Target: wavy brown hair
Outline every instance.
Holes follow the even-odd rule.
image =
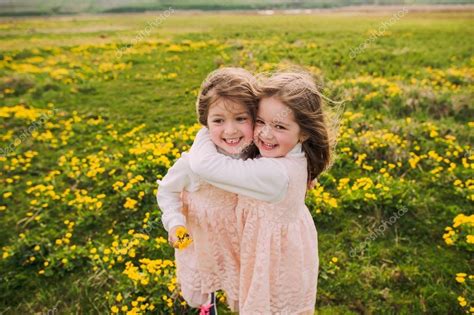
[[[200,90],[196,105],[197,114],[199,123],[207,127],[207,120],[210,106],[219,101],[230,102],[242,104],[247,108],[254,123],[255,122],[258,103],[258,95],[256,78],[249,72],[242,68],[225,67],[215,70],[209,74],[202,84]]]
[[[326,98],[321,94],[312,77],[309,73],[302,71],[290,72],[278,72],[262,80],[259,87],[260,93],[260,98],[265,98],[272,97],[276,98],[292,110],[296,122],[299,126],[301,130],[301,134],[307,139],[302,142],[302,147],[308,161],[308,185],[324,171],[328,169],[332,165],[337,132],[338,120],[331,109],[327,107],[324,101]]]

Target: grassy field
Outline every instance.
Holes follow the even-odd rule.
[[[317,303],[317,314],[449,314],[474,313],[474,157],[472,153],[474,56],[474,11],[420,13],[408,11],[391,23],[397,11],[361,14],[347,12],[311,15],[195,14],[170,11],[136,15],[93,15],[43,18],[6,19],[0,20],[0,96],[3,104],[0,108],[0,247],[0,314],[197,314],[186,307],[176,286],[172,250],[167,244],[155,198],[156,184],[180,153],[188,149],[197,130],[194,104],[200,83],[210,71],[220,66],[241,66],[258,73],[287,65],[302,65],[312,72],[332,99],[346,101],[334,167],[320,178],[320,184],[308,193],[307,201],[319,231],[320,269]],[[221,314],[227,314],[223,303],[225,296],[219,294]]]

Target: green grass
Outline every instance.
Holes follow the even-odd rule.
[[[344,13],[292,16],[278,15],[174,13],[118,59],[115,51],[133,40],[158,14],[85,16],[39,19],[3,20],[0,24],[0,61],[2,110],[20,104],[39,110],[54,107],[58,111],[38,133],[17,146],[12,154],[0,162],[0,195],[11,191],[13,195],[0,201],[0,243],[5,258],[0,260],[1,278],[0,311],[5,314],[44,313],[56,307],[58,313],[104,314],[116,303],[115,296],[121,292],[128,307],[139,296],[145,296],[159,313],[186,313],[173,296],[174,306],[168,307],[162,299],[172,278],[161,274],[151,287],[135,284],[123,272],[127,260],[139,265],[138,258],[172,259],[171,249],[163,245],[158,250],[153,240],[139,241],[136,258],[125,255],[125,261],[119,262],[117,253],[105,254],[115,240],[131,239],[129,230],[145,230],[153,238],[167,235],[159,225],[159,210],[154,199],[155,179],[163,174],[178,155],[170,150],[154,154],[160,144],[170,143],[179,151],[186,150],[192,142],[186,129],[196,122],[194,106],[199,85],[208,73],[219,66],[241,66],[255,72],[268,71],[280,65],[300,65],[308,68],[324,86],[324,93],[335,100],[345,100],[346,112],[361,113],[362,117],[345,117],[335,166],[320,178],[321,186],[329,195],[318,192],[307,200],[318,229],[321,266],[318,287],[317,314],[457,314],[463,311],[456,298],[461,295],[474,304],[472,279],[464,284],[455,282],[456,273],[473,274],[472,246],[461,239],[449,246],[442,240],[446,229],[458,214],[473,215],[472,190],[453,184],[458,179],[467,187],[473,176],[472,166],[463,162],[472,152],[473,83],[474,61],[472,40],[474,33],[473,12],[408,13],[353,60],[349,51],[364,42],[392,14],[382,13],[353,15]],[[2,127],[0,143],[3,149],[35,121],[8,115],[0,116]],[[409,210],[382,234],[368,244],[363,253],[352,257],[350,251],[359,245],[401,206]],[[91,210],[82,205],[85,200],[68,206],[78,188],[86,190],[90,196],[106,195],[101,209]],[[75,167],[71,157],[89,159],[102,152],[98,159],[105,172],[89,177],[84,174],[96,167],[84,160],[79,174],[67,175]],[[58,201],[42,193],[38,197],[26,192],[29,180],[34,185],[51,184],[58,195],[69,189]],[[456,169],[448,171],[449,164],[432,157],[423,158],[413,169],[410,165],[410,152],[429,155],[430,150],[456,164]],[[349,178],[351,187],[361,178],[375,183],[368,190],[356,189],[352,192],[337,188],[343,178]],[[118,181],[129,182],[128,173],[145,177],[129,191],[115,190],[111,186]],[[63,220],[75,221],[70,245],[54,245],[69,231]],[[133,153],[129,149],[150,142],[157,146],[142,153]],[[29,150],[39,152],[29,165],[22,159]],[[123,206],[127,197],[140,201],[133,210]],[[464,237],[473,229],[463,224],[456,232]],[[146,126],[134,135],[125,134],[142,123]],[[34,198],[49,204],[45,207],[30,204]],[[150,212],[151,231],[142,221]],[[52,169],[62,172],[53,178],[45,178]],[[165,131],[176,136],[171,140],[165,135],[151,136]],[[100,116],[104,121],[97,124],[86,121]],[[438,166],[444,167],[439,175],[430,173]],[[110,262],[99,262],[106,256],[115,262],[109,269]],[[40,139],[50,130],[54,138]],[[391,176],[383,177],[381,168],[386,168]],[[65,141],[53,142],[62,135],[69,137]],[[59,69],[67,69],[67,74],[53,74]],[[363,154],[367,155],[363,163],[355,163]],[[406,146],[396,142],[396,137],[406,141]],[[90,252],[98,250],[99,260]],[[389,187],[386,192],[375,184]],[[375,194],[374,201],[364,193]],[[457,137],[451,144],[448,135]],[[40,55],[44,60],[29,59]]]

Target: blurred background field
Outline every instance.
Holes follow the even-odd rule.
[[[95,0],[72,1],[57,0],[2,0],[0,3],[0,15],[6,16],[45,15],[92,13],[109,13],[140,12],[161,10],[165,10],[171,7],[177,10],[196,10],[205,11],[228,10],[252,10],[285,9],[293,10],[327,8],[342,8],[350,6],[375,5],[377,6],[390,5],[402,5],[407,4],[428,5],[437,4],[448,5],[473,4],[468,0],[350,0],[239,0],[230,0],[226,1],[210,0]]]
[[[474,76],[474,12],[469,5],[449,12],[409,6],[326,11],[200,12],[181,11],[162,1],[164,10],[137,14],[77,15],[6,18],[0,19],[0,122],[2,126],[0,133],[0,313],[5,314],[172,314],[192,314],[182,299],[174,277],[173,251],[167,244],[155,199],[156,183],[182,152],[188,149],[197,130],[194,105],[200,83],[210,71],[221,66],[241,66],[257,73],[287,65],[301,65],[313,73],[329,98],[346,101],[334,167],[320,178],[319,185],[308,193],[307,202],[318,228],[321,263],[317,303],[317,314],[451,314],[474,313],[474,195],[472,134],[474,126],[473,84]],[[220,294],[220,311],[225,315],[224,296]],[[388,23],[398,13],[395,23]]]

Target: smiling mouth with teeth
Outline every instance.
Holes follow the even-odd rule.
[[[231,145],[235,145],[239,143],[242,138],[242,137],[238,138],[226,139],[225,138],[223,139],[226,144]]]
[[[272,144],[266,143],[260,139],[259,140],[259,141],[261,145],[264,149],[270,150],[278,146],[277,144]]]

